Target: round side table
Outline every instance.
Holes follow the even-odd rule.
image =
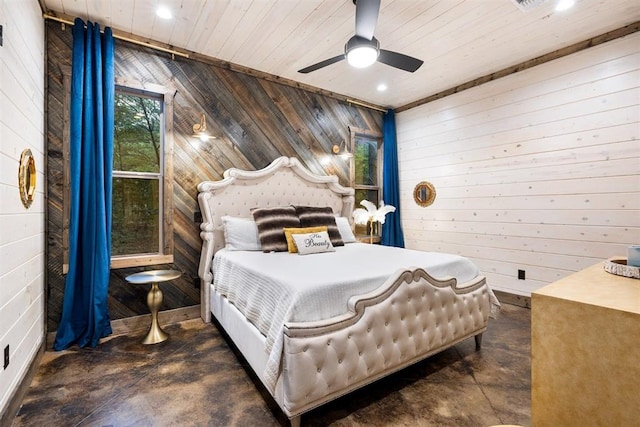
[[[155,270],[151,271],[145,271],[127,276],[126,281],[133,284],[151,284],[152,286],[147,295],[147,304],[151,313],[151,324],[148,333],[142,340],[142,344],[156,344],[164,341],[170,336],[160,326],[158,320],[158,311],[163,299],[163,294],[158,284],[161,282],[177,279],[181,276],[181,272],[174,270]]]

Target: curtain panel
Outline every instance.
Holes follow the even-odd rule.
[[[114,41],[110,27],[105,28],[104,34],[101,34],[99,25],[87,22],[86,26],[78,17],[73,24],[72,79],[70,117],[70,169],[71,193],[69,236],[69,269],[65,282],[62,316],[54,344],[54,350],[62,350],[74,344],[95,347],[101,338],[112,333],[107,301],[110,270],[112,173],[114,124]]]
[[[403,248],[405,246],[400,217],[399,169],[398,164],[396,127],[394,111],[390,109],[384,114],[383,123],[383,197],[384,203],[396,207],[396,211],[389,214],[382,227],[381,245],[383,245]]]

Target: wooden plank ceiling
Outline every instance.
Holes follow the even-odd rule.
[[[578,0],[572,9],[562,12],[554,11],[555,0],[547,0],[525,13],[511,0],[383,0],[375,34],[384,49],[396,51],[422,59],[426,63],[413,75],[378,63],[364,70],[352,68],[343,61],[306,75],[296,72],[301,68],[342,53],[346,41],[353,35],[355,8],[351,0],[41,0],[48,12],[87,19],[142,38],[205,55],[379,105],[396,108],[483,76],[635,22],[640,21],[640,2],[636,0]],[[161,20],[154,12],[160,4],[173,11],[173,20]],[[381,82],[389,88],[382,92],[376,89]]]

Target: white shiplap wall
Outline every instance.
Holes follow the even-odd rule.
[[[402,219],[407,248],[455,253],[472,258],[494,289],[523,295],[567,275],[612,256],[626,256],[627,245],[640,243],[640,34],[631,35],[500,79],[398,114],[397,121]],[[421,180],[433,182],[438,196],[431,207],[421,208],[413,202],[413,188]],[[526,270],[526,280],[517,280],[517,269]]]
[[[3,26],[3,45],[0,49],[0,364],[6,344],[10,349],[10,363],[6,370],[0,366],[0,414],[4,412],[8,403],[34,358],[44,338],[44,284],[45,278],[44,179],[44,24],[38,0],[0,0],[0,22]],[[37,175],[37,192],[34,202],[28,210],[22,206],[17,183],[18,169],[21,152],[27,148],[31,149],[36,161]]]

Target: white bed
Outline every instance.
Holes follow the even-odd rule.
[[[335,215],[350,218],[354,203],[353,190],[339,185],[336,177],[313,175],[294,158],[281,157],[264,169],[257,171],[227,170],[222,181],[200,183],[198,199],[203,216],[201,237],[203,242],[200,264],[202,319],[209,323],[212,314],[244,356],[293,425],[298,425],[303,413],[473,336],[479,348],[495,298],[475,266],[467,259],[452,255],[412,251],[360,243],[350,243],[337,247],[335,252],[300,256],[286,252],[236,251],[225,249],[222,217],[251,218],[251,209],[258,207],[297,205],[330,206]]]

